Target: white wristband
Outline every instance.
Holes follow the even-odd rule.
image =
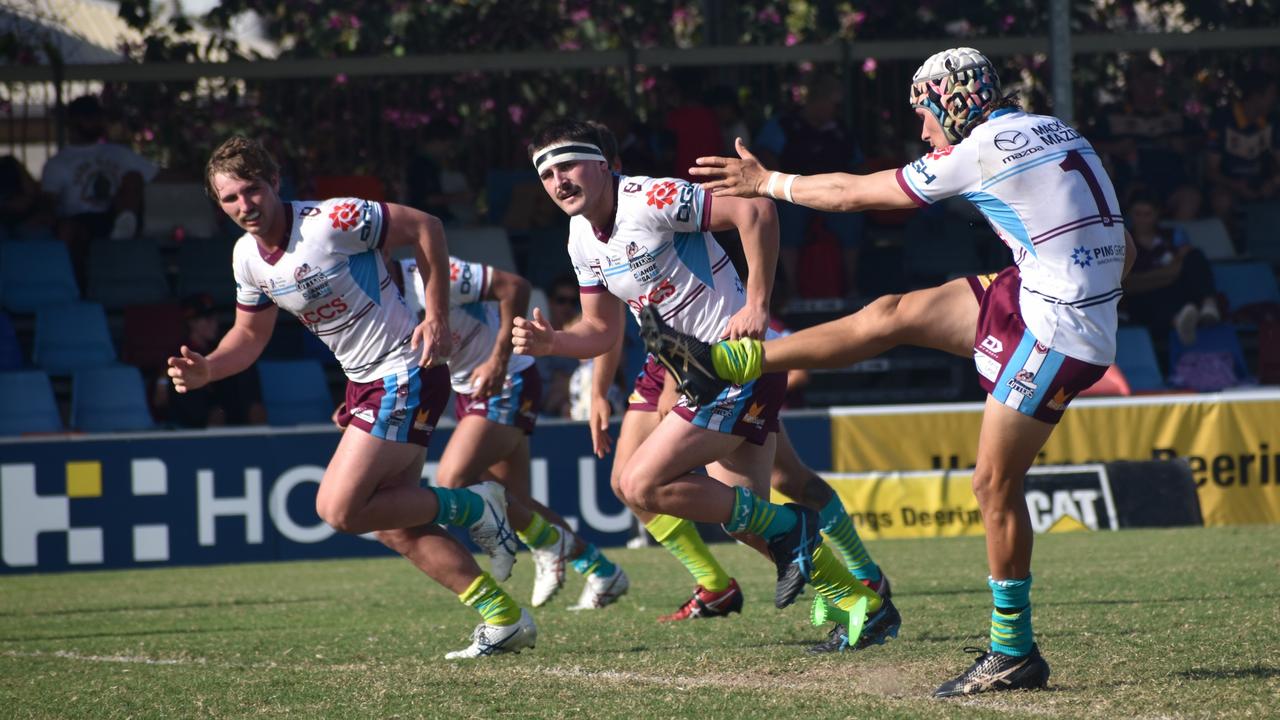
[[[783,186],[783,193],[788,203],[794,203],[792,195],[792,185],[799,176],[793,174],[788,177]]]
[[[774,192],[777,181],[780,174],[776,171],[771,172],[766,192],[771,198],[778,199]]]

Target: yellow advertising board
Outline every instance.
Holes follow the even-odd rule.
[[[1195,479],[1205,525],[1221,525],[1280,522],[1280,390],[1256,390],[1231,393],[1151,396],[1134,398],[1082,399],[1073,402],[1041,454],[1039,464],[1063,465],[1128,460],[1186,458]],[[845,408],[831,410],[833,468],[836,473],[896,472],[968,468],[974,465],[983,404],[979,403]]]

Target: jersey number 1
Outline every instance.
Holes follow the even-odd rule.
[[[1070,150],[1059,166],[1065,172],[1077,171],[1081,174],[1088,186],[1095,200],[1103,225],[1109,227],[1114,224],[1114,219],[1107,203],[1100,184],[1089,165],[1077,150]]]

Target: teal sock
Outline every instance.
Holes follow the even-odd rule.
[[[990,637],[991,650],[1012,656],[1021,657],[1029,654],[1034,642],[1029,594],[1033,577],[1029,576],[1022,580],[997,580],[989,578],[988,583],[993,595],[994,608],[992,614]]]
[[[608,577],[616,571],[616,566],[604,556],[594,544],[587,543],[582,553],[576,558],[572,560],[572,565],[575,571],[583,575],[594,575],[600,577]]]
[[[790,508],[757,498],[751,491],[745,488],[735,487],[735,502],[731,517],[723,526],[728,533],[743,532],[756,535],[767,540],[771,540],[790,531],[797,522],[797,517]]]
[[[847,567],[856,578],[873,582],[880,581],[881,572],[877,565],[872,561],[839,497],[835,493],[820,512],[821,530],[836,547],[843,557]]]
[[[455,489],[436,487],[429,488],[436,494],[439,507],[435,523],[463,527],[468,527],[481,517],[484,511],[484,504],[480,496],[465,488]]]

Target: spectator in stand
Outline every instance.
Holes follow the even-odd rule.
[[[84,265],[90,240],[103,238],[124,239],[136,237],[141,229],[144,184],[152,180],[158,172],[157,166],[126,147],[108,140],[106,116],[97,97],[87,95],[74,99],[66,109],[70,143],[48,160],[43,171],[41,186],[55,209],[58,237],[67,242],[80,281],[84,280]]]
[[[784,323],[783,316],[790,303],[789,290],[784,283],[775,283],[774,290],[770,300],[769,337],[785,337],[792,334],[792,330]],[[787,410],[805,407],[804,388],[811,383],[810,371],[806,369],[789,369],[787,373],[786,398],[782,407]]]
[[[570,381],[579,364],[578,359],[555,356],[541,356],[536,359],[536,366],[540,374],[544,391],[542,414],[554,417],[568,417],[571,408]],[[580,314],[578,282],[574,276],[565,275],[556,279],[548,289],[549,314],[548,319],[551,326],[557,330],[567,328]]]
[[[1152,196],[1138,193],[1131,202],[1126,215],[1137,252],[1132,271],[1123,283],[1125,302],[1131,321],[1147,326],[1155,337],[1165,337],[1172,326],[1184,345],[1194,344],[1198,326],[1217,323],[1221,319],[1210,265],[1204,254],[1189,243],[1184,232],[1179,228],[1160,225],[1159,207]]]
[[[752,136],[743,116],[736,88],[724,85],[718,85],[710,90],[707,95],[708,104],[715,113],[721,129],[721,148],[724,153],[733,153],[735,139],[739,137],[746,139]]]
[[[474,206],[475,194],[470,190],[465,175],[455,169],[455,158],[460,146],[458,129],[445,119],[436,119],[427,124],[423,132],[420,152],[411,159],[407,169],[406,186],[407,204],[437,217],[447,224],[454,223],[459,224],[474,223],[477,218]]]
[[[23,227],[37,222],[40,208],[40,191],[39,186],[19,160],[11,155],[0,156],[0,240],[10,235],[18,235]]]
[[[1091,137],[1094,145],[1103,156],[1123,203],[1133,192],[1143,190],[1157,197],[1168,199],[1167,207],[1176,220],[1194,219],[1200,205],[1200,194],[1196,188],[1188,160],[1203,142],[1203,130],[1175,104],[1165,91],[1167,85],[1161,68],[1148,60],[1139,60],[1130,67],[1126,76],[1125,101],[1100,109]]]
[[[677,70],[673,77],[674,106],[665,115],[664,128],[674,139],[673,156],[671,160],[675,176],[690,180],[689,170],[695,163],[696,158],[719,153],[722,145],[721,124],[716,112],[704,101],[702,77],[689,69]],[[632,167],[626,166],[629,172],[637,172]]]
[[[1216,212],[1234,212],[1237,203],[1276,198],[1280,193],[1280,128],[1273,120],[1277,97],[1277,79],[1267,73],[1255,72],[1243,76],[1239,83],[1240,97],[1215,113],[1210,124],[1206,176],[1214,196],[1211,202]]]
[[[153,402],[158,415],[166,416],[170,427],[195,429],[228,425],[265,425],[266,419],[256,368],[251,369],[199,388],[178,393],[166,374],[157,380]],[[199,353],[206,354],[216,348],[221,335],[213,298],[206,293],[186,297],[182,302],[187,329],[186,346]]]
[[[661,175],[653,146],[654,142],[653,134],[645,124],[636,119],[621,100],[613,99],[607,103],[600,116],[600,120],[618,140],[617,156],[622,168],[626,167],[631,174],[650,176]]]
[[[782,166],[801,174],[817,174],[833,172],[853,172],[863,165],[863,153],[851,131],[840,121],[839,114],[844,98],[844,86],[839,78],[826,74],[814,76],[807,84],[803,104],[791,112],[768,121],[757,135],[752,149],[766,166]],[[778,203],[782,268],[788,287],[799,290],[804,286],[796,282],[803,248],[811,238],[810,225],[819,218],[839,243],[843,261],[842,286],[844,296],[853,296],[857,293],[856,272],[865,221],[862,213],[828,213],[789,203]]]

